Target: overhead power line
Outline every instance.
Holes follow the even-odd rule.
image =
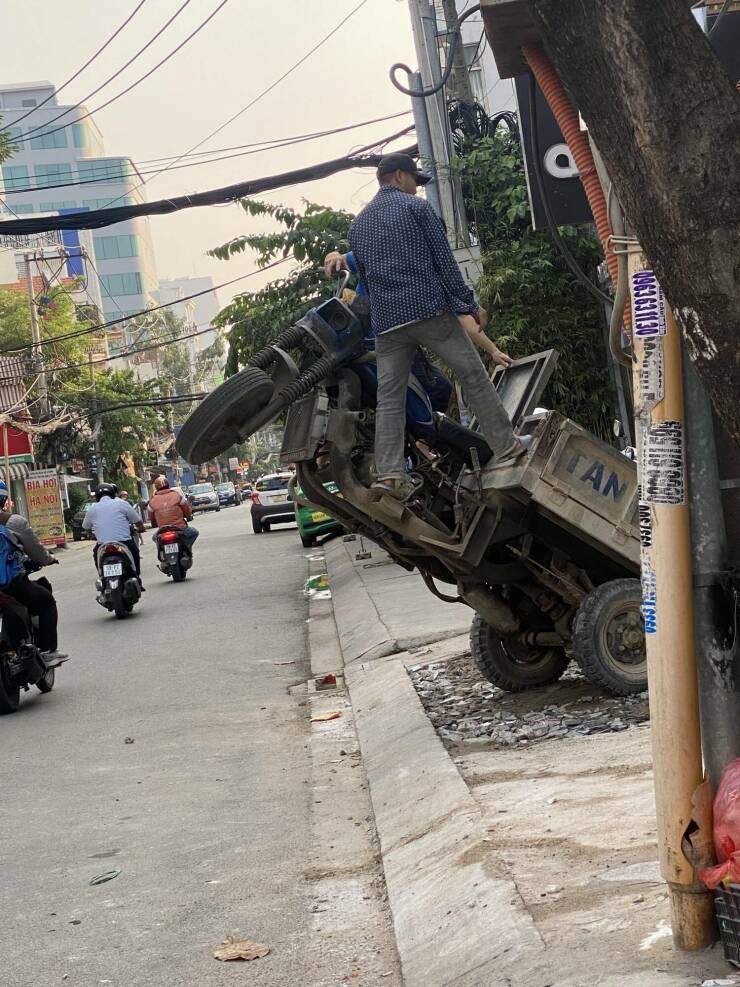
[[[80,108],[86,101],[94,96],[120,75],[150,47],[157,41],[160,36],[189,4],[192,0],[183,0],[182,4],[145,45],[141,48],[120,68],[81,100],[53,118],[44,125],[27,132],[26,137],[45,129],[75,110]]]
[[[131,21],[143,6],[146,0],[141,0],[132,12],[94,54],[71,76],[60,86],[56,88],[43,100],[14,121],[13,124],[0,128],[0,132],[6,131],[16,126],[46,104],[80,76],[84,70],[92,64]]]
[[[364,6],[367,0],[362,0],[347,14],[316,44],[273,82],[254,97],[244,106],[220,125],[180,155],[170,164],[164,167],[154,174],[151,179],[144,179],[133,191],[141,187],[158,175],[168,171],[186,155],[191,153],[222,131],[267,95],[306,61],[328,41],[333,35],[337,33],[346,22]]]
[[[215,205],[234,201],[270,190],[321,179],[351,168],[377,166],[381,156],[377,154],[361,154],[367,148],[360,148],[359,152],[279,174],[202,192],[165,199],[116,207],[109,207],[61,216],[37,217],[0,221],[0,236],[38,233],[54,230],[98,229],[140,216],[163,215],[189,208]],[[412,125],[387,138],[377,141],[366,147],[376,147],[407,134],[415,129]],[[417,145],[398,149],[403,153],[414,155],[418,153]]]
[[[110,321],[40,340],[39,346],[44,346],[54,344],[71,338],[98,333],[115,326],[135,319],[211,293],[279,266],[293,259],[291,254],[251,272],[237,276],[229,280],[183,297],[145,309],[131,315],[127,315]],[[22,352],[33,348],[33,343],[21,346],[11,347],[0,350],[0,355],[5,354]]]
[[[210,164],[294,145],[364,127],[373,124],[409,115],[413,111],[407,110],[344,126],[281,139],[277,138],[270,141],[262,141],[242,146],[251,150],[178,165],[171,170],[178,170],[205,164]],[[23,187],[19,188],[15,187],[4,192],[4,196],[62,188],[75,187],[122,181],[128,178],[140,178],[142,174],[158,174],[157,170],[143,171],[137,170],[121,174],[112,180],[109,176],[99,178]],[[205,154],[218,152],[199,152]]]
[[[43,131],[44,136],[49,136],[90,117],[95,113],[107,107],[129,93],[165,64],[197,35],[220,11],[230,0],[221,0],[220,4],[181,42],[170,52],[143,75],[121,91],[94,109],[87,111],[77,118],[53,129],[48,129],[53,120],[43,126],[27,132],[26,137],[31,137],[35,132]],[[59,119],[72,110],[68,110],[55,119]],[[76,108],[81,108],[78,103]]]

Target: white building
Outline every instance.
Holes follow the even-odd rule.
[[[0,125],[7,129],[17,149],[2,165],[3,197],[12,211],[19,215],[94,209],[142,202],[145,198],[140,188],[141,176],[130,157],[105,156],[101,133],[90,117],[75,123],[86,111],[84,107],[59,106],[51,82],[0,85]],[[155,302],[158,284],[148,218],[137,218],[93,232],[94,265],[98,273],[104,316],[108,320],[140,311]],[[124,331],[112,331],[109,336],[109,355],[114,355],[131,342]]]
[[[183,320],[189,333],[200,333],[186,341],[190,357],[191,373],[195,376],[195,368],[198,355],[213,344],[220,335],[220,330],[214,326],[210,331],[206,331],[212,324],[221,307],[210,276],[204,277],[188,277],[160,280],[159,285],[158,300],[160,304],[172,303],[171,308],[175,315]],[[210,379],[205,382],[210,386],[215,386],[218,380]],[[207,292],[192,300],[188,297],[200,292]],[[225,352],[218,369],[222,371],[225,358]]]

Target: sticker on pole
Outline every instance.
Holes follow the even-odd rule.
[[[665,298],[654,272],[649,270],[641,270],[633,273],[631,280],[631,291],[633,330],[635,337],[644,338],[665,335],[667,330]]]
[[[643,499],[646,504],[655,505],[678,506],[684,505],[686,501],[685,464],[682,422],[670,420],[651,424],[646,432],[642,476]]]
[[[664,382],[663,341],[660,336],[646,337],[643,344],[638,372],[639,390],[639,401],[641,409],[646,411],[651,410],[664,399]]]
[[[642,495],[642,488],[638,486],[638,520],[641,549],[646,551],[652,547],[652,511],[651,506],[644,501]]]
[[[644,620],[645,634],[655,634],[657,630],[657,579],[656,574],[650,567],[649,557],[643,557],[641,578],[642,592],[642,604],[641,608]]]

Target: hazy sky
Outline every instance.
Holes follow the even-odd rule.
[[[179,54],[132,92],[95,116],[109,154],[130,156],[137,162],[183,152],[228,118],[285,71],[358,4],[359,0],[331,3],[326,0],[231,0]],[[415,62],[406,0],[369,0],[307,63],[201,149],[215,149],[339,126],[409,108],[409,100],[390,85],[387,68],[395,61]],[[48,80],[58,86],[79,68],[136,6],[135,0],[71,0],[64,4],[43,0],[6,0],[3,11],[7,33],[0,84]],[[164,278],[210,274],[219,282],[255,267],[248,254],[225,262],[207,257],[204,251],[246,231],[263,228],[235,205],[188,210],[151,220],[159,277]],[[403,120],[379,124],[349,133],[215,164],[164,173],[148,182],[145,191],[150,200],[217,187],[327,160],[401,128]],[[131,23],[90,68],[58,96],[61,104],[78,103],[155,34],[183,0],[148,0]],[[356,211],[375,192],[370,170],[362,170],[268,194],[270,200],[298,206],[303,198]],[[167,31],[117,79],[86,104],[91,110],[153,66],[218,6],[219,0],[193,0]],[[229,290],[219,293],[222,304],[233,294]],[[262,277],[243,283],[255,287]]]

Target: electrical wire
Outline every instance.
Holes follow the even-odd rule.
[[[189,4],[192,0],[183,0],[182,4],[145,45],[141,48],[119,69],[77,103],[62,112],[42,126],[34,128],[26,133],[24,140],[40,130],[44,130],[73,111],[82,107],[85,102],[94,96],[120,75],[152,45],[156,42],[163,32],[167,29]],[[78,121],[70,121],[73,123]]]
[[[408,110],[337,128],[266,142],[258,142],[252,145],[243,145],[253,149],[242,152],[174,166],[171,170],[179,170],[205,164],[210,164],[294,145],[360,128],[376,123],[409,115],[412,111]],[[139,178],[143,175],[161,173],[155,169],[142,171],[134,166],[135,170],[129,173],[122,173],[114,179],[108,176],[99,178],[23,187],[7,190],[4,194],[20,194],[60,188],[76,187],[89,185],[118,183],[129,178]],[[395,139],[395,135],[384,141]],[[218,152],[199,152],[205,154]],[[117,201],[111,198],[111,202]]]
[[[716,17],[712,26],[707,33],[707,37],[711,38],[721,23],[731,6],[732,0],[724,0],[723,5]]]
[[[529,76],[529,116],[531,156],[538,190],[550,234],[557,248],[561,254],[568,268],[593,297],[603,304],[612,305],[612,298],[595,285],[581,268],[560,233],[552,215],[542,173],[539,142],[537,127],[537,112],[536,105],[537,89],[534,76],[530,71]]]
[[[147,0],[141,0],[132,12],[94,54],[71,76],[60,86],[54,90],[43,100],[14,121],[12,125],[0,127],[0,133],[8,130],[27,118],[45,105],[71,83],[77,79],[87,67],[92,64],[131,21]]]
[[[185,156],[196,150],[223,130],[267,95],[313,55],[317,51],[335,34],[339,31],[344,24],[366,4],[368,0],[361,0],[354,8],[340,20],[338,24],[304,55],[294,63],[277,79],[255,96],[248,103],[202,139],[185,151],[171,163],[154,174],[151,179],[145,180],[131,191],[135,191],[157,176],[169,170]]]
[[[222,10],[229,0],[221,0],[218,6],[181,42],[170,52],[143,75],[129,85],[120,92],[95,108],[84,113],[74,120],[54,129],[48,130],[51,122],[36,130],[43,130],[44,136],[49,136],[63,130],[88,118],[110,105],[129,93],[165,64],[184,47]],[[26,139],[35,132],[30,130],[26,135]],[[67,110],[62,116],[71,111]]]
[[[94,334],[133,319],[209,294],[238,282],[258,275],[267,270],[275,268],[293,259],[292,253],[286,256],[257,269],[229,280],[183,297],[142,310],[133,314],[56,336],[41,340],[38,345],[42,346],[81,336]],[[25,344],[21,346],[11,347],[0,350],[0,355],[22,352],[33,349],[34,344]]]
[[[393,64],[389,71],[389,76],[393,86],[401,92],[412,97],[428,98],[441,91],[447,83],[453,69],[456,50],[461,38],[461,25],[473,14],[480,11],[480,4],[475,4],[459,16],[450,33],[451,37],[448,48],[445,70],[440,80],[435,86],[414,90],[405,86],[397,80],[396,75],[399,70],[403,70],[409,77],[414,74],[412,69],[405,63],[398,62]]]
[[[74,230],[95,229],[116,224],[140,216],[163,215],[189,208],[208,206],[230,202],[277,188],[283,188],[300,183],[322,179],[355,167],[376,167],[381,157],[376,153],[361,157],[345,156],[279,174],[196,193],[118,207],[107,207],[91,211],[44,217],[34,217],[0,222],[0,236],[35,233],[69,229]],[[398,151],[414,156],[418,154],[418,147],[414,145]],[[415,129],[412,124],[403,132],[410,132]]]

